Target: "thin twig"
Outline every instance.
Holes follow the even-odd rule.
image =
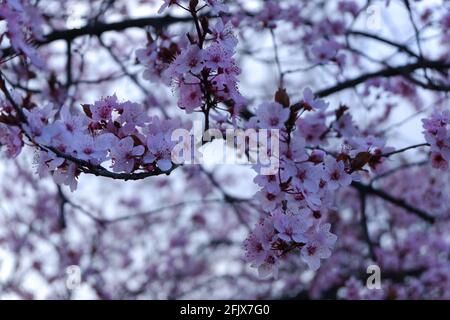
[[[368,223],[366,213],[366,194],[363,190],[359,192],[360,196],[360,202],[361,220],[361,224],[363,229],[363,233],[367,244],[368,246],[369,252],[371,259],[375,262],[377,261],[376,256],[374,249],[374,245],[371,239],[370,240],[370,236],[368,228]]]

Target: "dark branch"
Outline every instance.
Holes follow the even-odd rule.
[[[127,20],[111,23],[96,22],[92,24],[89,24],[83,27],[74,29],[56,30],[45,36],[43,40],[34,42],[38,46],[45,45],[55,41],[62,40],[71,41],[79,37],[90,35],[91,36],[98,36],[106,32],[113,31],[120,31],[131,28],[141,28],[149,26],[152,26],[156,28],[161,28],[179,22],[187,22],[193,19],[190,17],[179,17],[165,16],[163,17],[154,17],[134,19]],[[11,55],[15,52],[13,48],[4,49],[1,56],[4,58]]]
[[[427,69],[442,70],[450,68],[450,63],[443,61],[421,60],[421,61],[397,67],[391,67],[385,68],[375,72],[369,73],[364,74],[355,78],[342,82],[330,87],[316,92],[316,96],[321,97],[325,97],[330,95],[347,89],[356,87],[356,86],[365,82],[368,80],[380,77],[388,77],[409,74],[417,70],[422,69]]]
[[[422,143],[420,144],[412,145],[410,146],[395,150],[391,152],[383,154],[384,157],[388,157],[395,154],[402,153],[409,150],[426,146],[430,146],[430,144],[426,143]]]
[[[385,38],[383,38],[375,34],[368,33],[363,31],[356,30],[352,30],[347,33],[348,35],[359,36],[365,37],[368,38],[379,41],[396,48],[400,51],[401,51],[410,55],[416,58],[420,59],[420,56],[418,55],[406,46],[407,45],[400,44]]]
[[[353,187],[359,191],[368,194],[377,196],[384,200],[404,209],[408,212],[414,214],[422,219],[427,222],[432,224],[435,222],[435,218],[426,212],[411,205],[402,199],[398,199],[383,191],[375,188],[371,186],[363,184],[359,182],[353,181],[351,185]]]
[[[360,201],[361,219],[361,223],[365,240],[368,246],[369,252],[371,259],[375,262],[377,261],[373,243],[370,237],[368,226],[366,211],[366,193],[362,191],[360,191]]]

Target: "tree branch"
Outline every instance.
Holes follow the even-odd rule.
[[[349,35],[358,36],[360,36],[368,38],[379,41],[396,48],[400,51],[401,51],[410,55],[416,58],[420,59],[421,57],[406,46],[407,45],[400,44],[385,38],[383,38],[375,34],[369,33],[362,31],[356,30],[352,30],[346,33]]]
[[[360,197],[361,220],[361,223],[363,230],[364,237],[369,249],[369,254],[372,260],[375,262],[377,261],[373,243],[371,240],[368,228],[368,225],[366,211],[366,193],[363,191],[359,191]]]
[[[385,68],[378,71],[364,74],[352,79],[347,80],[330,87],[318,91],[314,94],[319,97],[325,97],[338,92],[342,91],[346,89],[353,88],[360,84],[361,84],[368,80],[380,77],[388,77],[409,74],[414,71],[420,69],[429,68],[427,69],[441,70],[450,68],[450,63],[444,61],[422,60],[417,62],[403,65],[403,66]]]
[[[44,40],[34,42],[38,46],[46,45],[55,41],[62,40],[71,41],[79,37],[90,35],[98,36],[106,32],[113,31],[120,31],[131,28],[141,28],[149,26],[152,26],[156,28],[161,28],[179,22],[188,22],[193,19],[190,17],[179,17],[165,16],[163,17],[153,17],[133,19],[110,23],[105,23],[98,21],[80,28],[61,30],[55,30],[44,37]],[[15,53],[14,48],[10,47],[4,50],[0,56],[5,58]]]
[[[388,157],[395,154],[402,153],[409,150],[426,146],[430,146],[430,144],[428,143],[423,143],[419,144],[413,145],[410,146],[395,150],[391,152],[383,154],[382,156],[384,157]]]
[[[384,200],[404,209],[409,213],[414,214],[422,219],[427,222],[431,224],[435,223],[435,218],[426,212],[411,205],[402,199],[398,199],[383,191],[375,188],[369,185],[366,185],[356,181],[353,181],[351,186],[361,192],[377,196]]]

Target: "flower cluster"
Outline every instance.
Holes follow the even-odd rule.
[[[166,77],[172,79],[172,82],[177,84],[180,93],[178,105],[188,113],[190,113],[201,107],[204,100],[209,98],[212,104],[223,102],[232,107],[239,108],[243,103],[243,99],[237,89],[237,77],[240,72],[233,58],[233,53],[237,42],[230,30],[230,26],[223,23],[219,18],[216,25],[212,27],[211,32],[213,39],[209,46],[203,49],[196,44],[190,44],[183,48],[179,54],[166,71]]]
[[[449,169],[450,153],[450,131],[448,127],[450,123],[450,114],[447,112],[435,112],[428,118],[422,120],[423,124],[424,131],[424,135],[426,140],[430,145],[431,149],[431,162],[433,167],[438,169],[445,170]]]
[[[151,80],[163,78],[166,83],[175,85],[179,92],[178,106],[188,113],[215,106],[219,103],[225,104],[232,115],[237,115],[246,102],[239,92],[237,86],[237,77],[240,71],[235,62],[233,57],[237,43],[237,40],[232,31],[230,22],[226,23],[219,17],[213,26],[202,24],[204,29],[197,31],[201,32],[195,40],[193,36],[188,35],[188,43],[175,45],[165,38],[155,42],[150,36],[149,44],[146,48],[138,50],[136,54],[140,62],[147,67],[144,77]],[[218,13],[224,12],[227,10],[225,5],[218,1],[209,1],[205,3]],[[162,8],[175,4],[180,4],[176,1],[166,1]]]
[[[314,217],[306,214],[287,214],[279,210],[275,210],[271,215],[260,222],[245,241],[244,245],[246,252],[246,259],[251,263],[252,267],[257,268],[260,276],[265,277],[272,275],[277,276],[280,260],[286,254],[293,251],[298,251],[303,261],[307,263],[312,270],[317,270],[320,266],[320,260],[329,258],[331,254],[331,249],[334,245],[337,239],[336,235],[330,233],[331,224],[327,223],[318,223]]]
[[[296,105],[290,105],[289,98],[284,90],[278,92],[275,97],[275,102],[264,102],[256,109],[255,114],[248,122],[246,126],[262,129],[278,129],[280,138],[279,154],[274,150],[268,149],[269,153],[277,157],[280,163],[278,173],[270,175],[257,174],[254,182],[262,188],[256,196],[264,212],[264,217],[245,242],[246,259],[264,275],[277,274],[279,261],[288,255],[296,252],[311,269],[315,270],[319,268],[321,259],[328,258],[337,238],[330,231],[331,226],[327,221],[328,212],[335,209],[334,196],[338,189],[349,186],[353,180],[361,180],[360,171],[365,172],[367,167],[376,173],[382,169],[384,161],[384,154],[391,152],[394,148],[386,147],[384,139],[367,134],[363,134],[355,124],[346,107],[342,106],[333,112],[328,111],[329,104],[323,100],[316,98],[309,87],[303,90],[303,99]],[[340,141],[341,147],[336,146],[336,152],[327,152],[320,148],[321,145],[332,145]],[[263,166],[259,164],[254,166],[257,171]]]
[[[254,181],[262,188],[256,196],[267,216],[256,227],[245,242],[246,258],[264,276],[272,273],[276,275],[279,262],[288,253],[298,252],[302,259],[313,271],[319,268],[321,259],[329,258],[337,237],[330,232],[330,224],[326,223],[327,211],[333,208],[331,194],[339,188],[349,186],[352,181],[352,168],[349,158],[342,157],[337,159],[314,147],[309,150],[305,147],[326,138],[330,126],[326,124],[326,111],[328,104],[314,96],[308,87],[304,92],[304,98],[299,105],[306,112],[310,112],[309,116],[294,118],[295,124],[291,129],[293,108],[288,108],[277,102],[264,103],[259,106],[249,124],[262,128],[279,129],[281,142],[279,159],[281,164],[277,175],[257,175]]]
[[[38,40],[42,40],[43,38],[42,25],[44,20],[37,9],[27,1],[15,0],[6,0],[0,3],[0,21],[5,19],[7,26],[7,31],[5,34],[9,40],[13,48],[17,53],[29,58],[31,62],[36,68],[44,68],[44,63],[33,46],[31,41]],[[0,37],[0,43],[3,38],[3,34]]]
[[[76,165],[68,156],[94,166],[98,166],[109,160],[113,172],[130,173],[137,171],[151,172],[157,168],[162,171],[168,171],[172,169],[171,152],[175,144],[171,139],[172,130],[184,127],[178,119],[162,120],[157,117],[148,117],[140,104],[128,101],[119,102],[115,95],[104,98],[91,105],[83,105],[84,114],[72,114],[67,107],[63,107],[60,112],[60,119],[52,122],[54,112],[50,107],[44,108],[34,108],[30,111],[26,111],[27,121],[26,132],[34,141],[48,149],[40,152],[38,174],[43,175],[51,172],[58,181],[71,186],[72,190],[76,187],[76,178],[80,172]]]
[[[7,157],[12,158],[16,157],[21,151],[23,145],[22,136],[21,130],[19,128],[5,125],[0,123],[0,148],[5,147],[5,153]]]
[[[136,58],[138,59],[139,63],[146,67],[146,69],[143,74],[144,79],[154,82],[162,81],[164,72],[169,66],[174,57],[179,53],[178,43],[172,41],[169,35],[162,33],[155,40],[149,32],[147,39],[147,47],[136,50]],[[170,78],[165,81],[170,83]]]

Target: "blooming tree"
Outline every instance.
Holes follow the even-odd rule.
[[[450,111],[447,93],[450,89],[450,8],[448,2],[428,1],[285,0],[281,1],[202,0],[66,1],[0,0],[0,144],[1,160],[0,297],[39,298],[156,299],[207,298],[395,299],[450,298],[450,212],[448,207],[450,147]],[[244,137],[228,140],[226,150],[237,149],[248,164],[211,166],[203,161],[180,161],[173,151],[182,144],[181,151],[195,155],[225,138],[229,132],[245,132]],[[377,265],[381,271],[381,290],[366,287],[369,265]],[[68,270],[77,270],[79,278],[75,287],[67,285]],[[180,129],[193,135],[181,142],[173,137]],[[270,159],[271,171],[260,157],[262,151]],[[202,138],[194,137],[199,123]],[[199,159],[207,160],[206,150]],[[213,140],[207,133],[217,132]]]

